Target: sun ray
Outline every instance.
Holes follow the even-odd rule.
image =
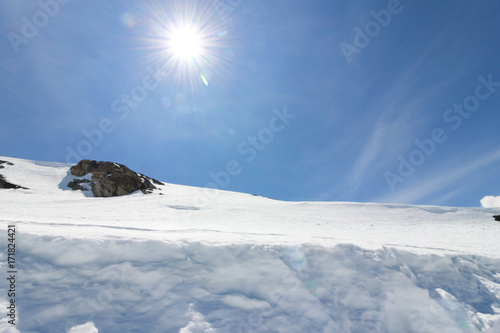
[[[227,84],[224,76],[232,75],[233,59],[234,52],[229,52],[231,39],[227,24],[220,22],[212,3],[194,1],[188,2],[175,1],[168,4],[152,1],[142,6],[143,17],[139,21],[146,27],[144,36],[141,40],[142,44],[148,49],[148,55],[147,63],[162,64],[164,71],[169,73],[169,81],[179,89],[187,86],[192,92],[208,87],[209,79],[212,84],[221,85]]]

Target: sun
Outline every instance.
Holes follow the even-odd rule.
[[[203,37],[199,30],[192,26],[187,25],[185,26],[177,27],[173,29],[170,33],[168,37],[168,50],[177,60],[182,61],[189,61],[197,58],[202,55],[203,51]]]
[[[147,52],[147,62],[161,67],[163,72],[167,73],[174,89],[189,89],[194,92],[201,88],[204,89],[210,85],[210,89],[221,84],[226,84],[225,75],[233,75],[230,69],[234,67],[234,51],[232,54],[232,42],[235,37],[228,32],[229,25],[221,21],[214,9],[212,3],[198,0],[191,1],[175,0],[159,3],[154,0],[149,4],[144,4],[144,16],[139,25],[138,31],[144,30],[146,34],[140,40]]]

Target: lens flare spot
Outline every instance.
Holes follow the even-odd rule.
[[[206,78],[202,72],[200,75],[202,79],[202,80],[206,86],[208,86],[208,82]]]
[[[129,28],[133,28],[137,23],[135,16],[129,13],[124,13],[121,17],[121,21],[123,25],[129,27]]]
[[[218,33],[217,32],[217,36],[221,38],[222,37],[223,37],[227,36],[228,32],[227,30],[223,31],[222,31]]]
[[[162,105],[163,107],[168,109],[169,108],[170,108],[172,104],[172,100],[170,98],[166,97],[162,99]]]
[[[287,251],[288,258],[292,267],[297,271],[303,271],[306,267],[307,269],[307,259],[302,249],[294,247],[289,247]]]

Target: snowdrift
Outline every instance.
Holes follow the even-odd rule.
[[[192,332],[500,332],[500,224],[491,217],[500,213],[498,209],[347,203],[283,202],[244,194],[167,184],[152,194],[135,193],[124,197],[94,198],[67,189],[62,181],[67,176],[70,165],[0,157],[15,164],[0,171],[10,181],[30,189],[0,189],[1,270],[7,272],[7,225],[16,225],[16,326],[9,324],[7,314],[9,284],[0,284],[0,332]]]

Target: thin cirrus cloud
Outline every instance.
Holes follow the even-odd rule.
[[[393,162],[397,161],[397,155],[409,150],[424,128],[428,128],[436,118],[440,120],[443,110],[434,108],[434,103],[443,98],[442,94],[455,82],[461,79],[465,74],[465,70],[455,71],[451,76],[444,76],[426,87],[418,80],[419,74],[428,64],[433,54],[437,49],[448,29],[446,31],[437,36],[432,43],[419,54],[415,56],[415,60],[409,63],[407,67],[398,74],[390,88],[384,95],[375,100],[373,109],[384,109],[376,121],[374,126],[368,125],[372,130],[354,163],[352,172],[348,178],[351,187],[350,192],[355,193],[362,185],[366,184],[366,176],[375,174],[392,167]]]
[[[402,85],[398,82],[382,101],[375,103],[379,105],[384,102],[390,101],[390,103],[381,113],[378,117],[374,126],[366,125],[373,128],[371,133],[356,159],[354,165],[352,172],[349,177],[353,192],[355,191],[362,185],[366,175],[390,166],[390,160],[399,153],[408,149],[412,142],[411,138],[415,136],[421,122],[425,122],[427,119],[418,119],[419,112],[422,107],[424,100],[421,96],[416,96],[405,101],[401,98],[409,93],[407,90],[408,85]],[[436,89],[432,88],[425,94],[434,94]]]
[[[473,175],[479,171],[490,166],[494,163],[500,161],[500,149],[484,154],[475,158],[475,161],[464,166],[452,168],[449,165],[460,165],[459,159],[449,163],[433,174],[420,182],[419,185],[413,186],[376,199],[377,202],[394,202],[411,203],[416,202],[430,196],[459,181],[464,179],[466,177]]]

